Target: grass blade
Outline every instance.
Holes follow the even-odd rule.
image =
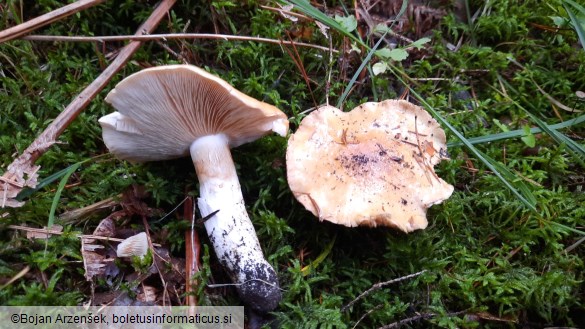
[[[29,197],[38,191],[60,178],[68,172],[72,166],[79,164],[80,165],[104,156],[106,156],[109,154],[105,154],[97,156],[79,162],[59,171],[50,175],[50,176],[46,177],[39,182],[34,188],[28,188],[24,189],[14,198],[18,201],[22,201],[26,198]]]
[[[51,207],[48,220],[47,228],[49,228],[53,225],[55,217],[55,212],[62,192],[70,176],[81,166],[81,162],[79,162],[74,164],[67,168],[59,184],[54,197]]]
[[[315,269],[319,264],[323,262],[330,253],[336,240],[336,235],[327,245],[321,254],[313,261],[308,265],[302,268],[301,271],[302,275],[305,276],[311,274],[312,269]]]
[[[502,96],[522,110],[538,125],[541,130],[547,134],[559,144],[565,144],[568,150],[576,161],[583,167],[585,168],[585,147],[571,139],[557,130],[551,129],[548,125],[533,114],[525,108],[518,102],[494,87],[490,87],[497,92]],[[519,94],[505,79],[500,80],[505,84],[507,88]],[[528,105],[531,102],[527,101]]]
[[[425,101],[423,97],[419,94],[402,78],[402,74],[399,74],[399,69],[389,63],[389,67],[392,71],[394,75],[410,92],[433,116],[439,123],[453,133],[470,152],[474,154],[504,185],[507,188],[529,209],[534,212],[537,212],[536,205],[536,199],[528,185],[514,174],[507,167],[488,156],[479,150],[471,143],[453,126],[430,105]]]
[[[585,237],[585,232],[568,226],[563,224],[552,221],[550,221],[551,224],[566,230],[580,235],[584,235]]]
[[[359,67],[354,74],[352,78],[346,87],[344,91],[338,100],[337,104],[337,108],[341,109],[342,105],[352,88],[360,74],[364,68],[370,61],[375,52],[378,48],[386,35],[386,32],[377,42],[372,49],[370,49],[367,55],[364,59]]]
[[[468,141],[472,144],[479,144],[492,142],[507,139],[519,137],[526,135],[524,129],[519,129],[515,130],[483,136],[468,138]],[[585,122],[585,114],[578,117],[564,122],[551,125],[544,123],[550,130],[557,130],[574,126]],[[460,141],[455,141],[447,144],[448,147],[454,147],[461,146],[464,144]],[[543,128],[535,127],[530,129],[531,134],[535,134],[543,132]]]
[[[39,182],[35,188],[28,188],[24,189],[16,196],[16,200],[18,201],[22,201],[26,198],[29,197],[36,192],[60,178],[67,173],[67,172],[71,167],[71,166],[50,175]]]
[[[585,7],[584,7],[581,5],[572,0],[564,0],[564,2],[570,4],[576,9],[581,12],[582,15],[585,15]]]
[[[294,5],[297,9],[307,16],[311,17],[348,37],[362,46],[368,48],[367,45],[352,33],[346,30],[342,25],[332,18],[328,16],[316,8],[311,5],[307,0],[288,0],[282,2]]]
[[[567,149],[571,153],[573,157],[581,166],[585,168],[585,148],[581,145],[563,134],[555,130],[551,130],[546,123],[541,120],[535,116],[519,104],[515,104],[520,108],[545,132],[558,143],[567,145]]]
[[[563,5],[569,16],[574,27],[576,32],[577,32],[580,42],[584,50],[585,50],[585,32],[580,22],[577,18],[575,14],[570,10],[568,5],[566,4],[568,3],[578,10],[584,15],[585,15],[585,8],[570,0],[565,0],[565,2]]]
[[[422,96],[416,93],[409,85],[404,84],[417,99],[435,118],[443,126],[448,128],[461,142],[469,150],[498,178],[526,207],[535,212],[537,211],[536,206],[536,199],[529,187],[505,166],[485,154],[479,150],[472,144],[453,126],[423,99]],[[398,79],[402,80],[396,73],[395,75]]]

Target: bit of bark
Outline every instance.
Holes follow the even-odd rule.
[[[39,166],[34,163],[49,147],[55,143],[57,138],[98,93],[106,86],[111,79],[125,64],[141,45],[141,41],[133,41],[126,45],[108,67],[87,87],[77,96],[31,144],[25,151],[8,166],[7,170],[0,179],[0,208],[9,207],[20,207],[25,203],[15,199],[19,192],[25,187],[34,188],[37,184]],[[164,0],[153,12],[149,18],[139,28],[136,35],[151,33],[177,0]]]

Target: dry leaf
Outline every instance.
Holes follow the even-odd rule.
[[[289,5],[281,6],[281,9],[283,10],[279,10],[279,12],[283,17],[288,19],[293,22],[297,22],[298,20],[298,18],[292,15],[286,13],[289,12],[293,9],[294,6],[291,4]]]
[[[328,33],[329,27],[318,21],[315,21],[320,31],[324,36],[326,38],[328,38]]]
[[[82,245],[82,249],[81,249],[85,272],[85,276],[87,281],[91,281],[93,277],[105,277],[105,270],[107,265],[104,256],[97,253],[96,250],[104,249],[104,246],[92,244],[86,244],[85,241],[87,239],[82,238],[81,241]]]
[[[88,281],[91,281],[93,277],[103,278],[113,273],[115,275],[118,271],[113,262],[112,251],[111,249],[109,253],[105,246],[97,243],[97,239],[81,237],[81,242],[82,246],[81,250],[82,256],[84,262],[85,276]],[[113,219],[107,217],[99,223],[93,233],[94,236],[113,237],[116,229]],[[114,266],[114,269],[109,267]]]

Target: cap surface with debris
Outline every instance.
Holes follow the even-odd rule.
[[[364,103],[350,112],[343,112],[331,106],[322,107],[304,118],[298,130],[289,139],[287,153],[287,173],[289,185],[295,196],[307,209],[320,219],[347,226],[391,226],[406,232],[427,228],[426,209],[449,198],[454,188],[435,174],[433,166],[447,158],[445,133],[438,124],[425,110],[406,101],[387,100],[379,103]]]

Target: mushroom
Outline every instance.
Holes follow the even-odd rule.
[[[432,167],[447,157],[445,133],[438,124],[425,110],[406,101],[387,100],[379,103],[368,102],[347,113],[330,106],[321,107],[303,119],[299,128],[289,139],[286,157],[288,183],[296,199],[320,219],[347,226],[388,226],[397,228],[405,232],[427,228],[426,209],[448,198],[453,191],[453,187],[437,176]]]
[[[147,236],[145,232],[142,232],[135,235],[129,237],[123,240],[118,244],[117,249],[117,257],[130,257],[137,256],[143,258],[147,254],[148,250],[148,240]]]
[[[236,288],[244,303],[261,312],[273,310],[282,298],[276,273],[270,264],[265,260],[253,226],[247,214],[234,164],[229,149],[252,141],[273,131],[284,137],[289,129],[286,115],[273,106],[256,100],[238,91],[225,81],[199,68],[189,65],[171,65],[145,69],[128,77],[121,82],[105,98],[117,111],[103,117],[98,120],[103,129],[103,139],[110,152],[121,159],[137,162],[171,159],[191,154],[200,186],[198,205],[202,216],[206,217],[219,209],[204,224],[219,260],[235,283]]]

